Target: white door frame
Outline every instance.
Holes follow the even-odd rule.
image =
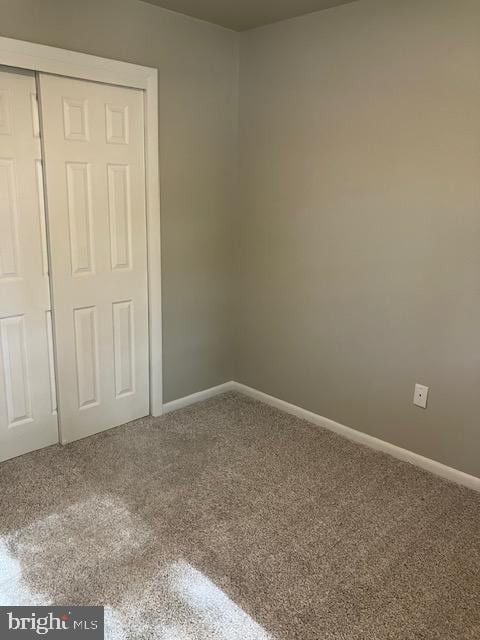
[[[162,332],[161,291],[160,197],[159,180],[158,105],[158,73],[157,69],[66,50],[9,38],[0,37],[0,65],[118,85],[144,90],[145,127],[146,189],[148,275],[149,319],[150,395],[150,412],[154,417],[163,414]]]

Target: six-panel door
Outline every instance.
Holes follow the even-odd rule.
[[[39,78],[42,113],[51,269],[57,366],[61,442],[69,442],[149,414],[149,387],[147,277],[143,91],[41,74]]]
[[[48,262],[39,125],[35,77],[33,73],[18,71],[2,67],[0,71],[0,461],[58,442],[54,362],[48,274]]]

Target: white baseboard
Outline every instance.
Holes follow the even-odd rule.
[[[218,395],[234,389],[235,382],[230,381],[208,389],[198,392],[192,394],[167,403],[163,405],[163,413],[168,413],[211,398]]]
[[[480,478],[465,473],[415,453],[356,430],[287,402],[274,397],[242,384],[234,382],[233,389],[246,395],[314,424],[325,428],[353,441],[388,454],[398,459],[412,464],[451,481],[480,492]]]
[[[166,404],[163,412],[173,411],[215,396],[228,391],[236,391],[302,419],[336,433],[350,440],[390,455],[400,460],[407,462],[448,480],[480,492],[480,478],[468,474],[377,438],[351,428],[329,419],[235,381],[231,381],[226,383]]]

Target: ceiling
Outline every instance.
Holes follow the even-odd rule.
[[[150,3],[170,10],[185,14],[238,31],[246,30],[267,24],[355,1],[356,0],[145,0]]]

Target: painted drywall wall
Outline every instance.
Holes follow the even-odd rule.
[[[238,34],[133,0],[0,0],[0,34],[156,67],[160,70],[160,148],[162,219],[165,401],[169,401],[233,378],[338,421],[473,474],[480,475],[480,362],[478,331],[480,324],[480,48],[480,4],[474,0],[365,0],[241,34],[240,103],[238,99]],[[425,412],[411,405],[415,381],[431,387],[429,407]],[[240,107],[240,182],[237,186],[237,120]]]
[[[232,294],[230,286],[232,267],[230,246],[236,171],[238,84],[238,36],[231,31],[134,0],[0,0],[0,35],[159,68],[159,100],[164,354],[164,400],[169,401],[231,379],[231,322]]]
[[[240,187],[242,210],[237,229],[239,280],[237,377],[241,382],[362,431],[473,474],[480,475],[480,7],[477,0],[364,0],[242,34],[240,60]],[[427,411],[411,405],[416,381],[431,387]]]

